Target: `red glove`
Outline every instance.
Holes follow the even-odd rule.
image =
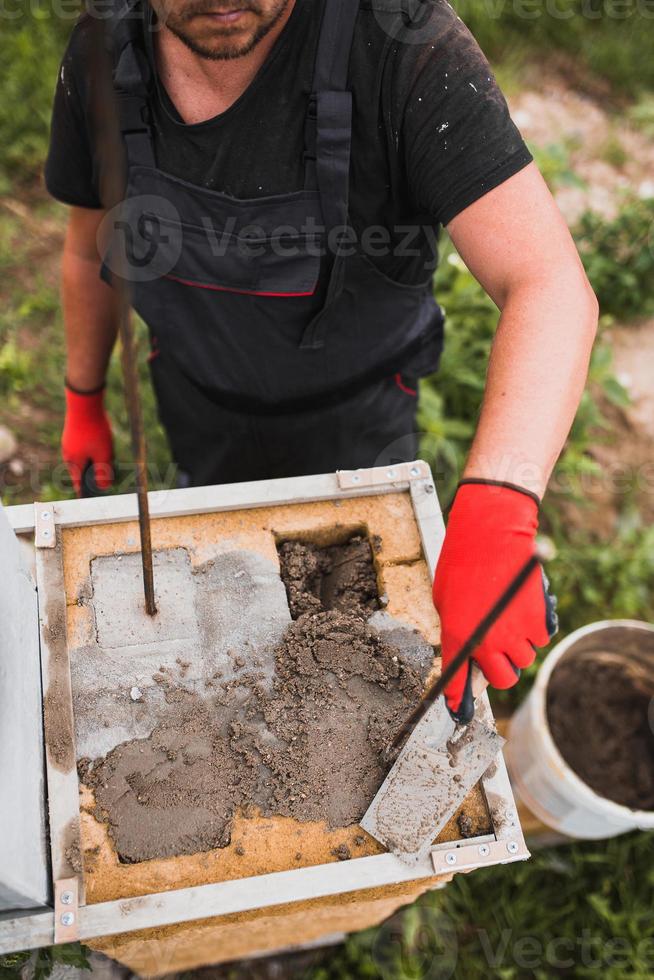
[[[89,464],[93,464],[94,481],[98,489],[106,491],[113,483],[113,443],[111,425],[104,409],[104,388],[90,393],[84,393],[74,390],[66,385],[66,416],[62,439],[62,455],[71,476],[76,493],[80,496],[82,479]]]
[[[521,568],[535,552],[535,538],[538,527],[538,499],[522,488],[479,480],[464,480],[460,485],[450,512],[445,539],[435,577],[433,598],[440,617],[443,668],[448,665]],[[535,648],[546,645],[557,630],[556,600],[547,594],[547,582],[541,568],[536,567],[524,586],[487,634],[473,656],[491,685],[499,689],[510,688],[518,682],[521,668],[529,667],[535,659]],[[458,722],[467,723],[474,714],[471,687],[471,664],[458,672],[445,690],[448,707]]]

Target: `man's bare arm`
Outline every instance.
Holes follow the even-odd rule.
[[[464,476],[516,483],[542,497],[553,468],[568,435],[586,380],[590,355],[598,324],[598,304],[587,278],[572,237],[540,173],[533,163],[459,214],[447,228],[463,260],[500,309],[501,317],[491,356],[482,413]]]
[[[98,246],[98,231],[106,212],[72,207],[64,246],[62,270],[62,295],[65,325],[67,358],[66,379],[72,387],[81,391],[90,391],[99,388],[104,382],[108,364],[117,335],[118,321],[115,293],[99,277],[101,262]]]

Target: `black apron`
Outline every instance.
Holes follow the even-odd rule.
[[[359,0],[326,0],[316,55],[313,94],[308,107],[305,130],[305,187],[292,193],[247,200],[237,199],[184,181],[157,169],[147,111],[153,80],[143,41],[143,15],[137,2],[129,2],[116,17],[112,34],[115,86],[127,161],[127,194],[116,237],[103,266],[103,277],[111,282],[112,249],[123,248],[127,255],[134,307],[148,325],[159,358],[214,405],[234,411],[264,415],[306,412],[354,398],[365,388],[404,371],[414,379],[436,371],[442,345],[443,315],[433,296],[432,277],[418,285],[401,284],[386,277],[353,242],[348,215],[353,100],[346,81]]]

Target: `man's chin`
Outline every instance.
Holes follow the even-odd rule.
[[[193,53],[207,60],[228,60],[243,57],[250,53],[257,44],[259,39],[254,31],[220,31],[197,33],[192,33],[175,29],[169,24],[169,28]]]

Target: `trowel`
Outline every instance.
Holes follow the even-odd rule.
[[[443,674],[427,693],[394,741],[396,746],[408,737],[396,761],[361,822],[360,826],[407,864],[415,865],[427,858],[436,837],[495,759],[505,741],[477,715],[467,724],[458,724],[450,714],[443,693],[450,680],[465,663],[525,583],[539,563],[538,556],[533,556],[524,565],[492,608],[479,624]],[[489,684],[473,662],[471,672],[472,696],[476,700]]]

